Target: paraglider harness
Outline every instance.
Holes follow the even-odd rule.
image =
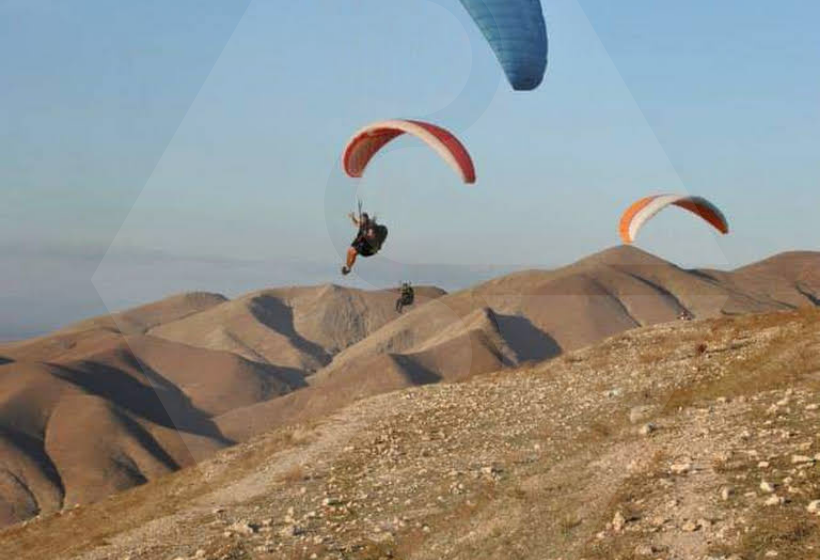
[[[375,255],[380,250],[388,235],[388,227],[376,223],[376,217],[370,218],[371,217],[364,218],[365,215],[362,211],[362,202],[359,200],[358,215],[359,230],[356,237],[351,244],[358,254],[364,257],[369,257]],[[367,233],[371,228],[374,232],[374,239],[368,239]]]
[[[403,282],[401,286],[400,293],[400,298],[396,302],[396,310],[398,313],[402,313],[403,307],[413,305],[415,296],[414,291],[410,282]]]

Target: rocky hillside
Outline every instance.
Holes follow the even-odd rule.
[[[237,440],[225,435],[215,421],[221,415],[278,397],[306,386],[306,377],[329,360],[331,355],[397,316],[393,308],[397,294],[389,292],[367,292],[328,286],[324,287],[265,291],[232,302],[217,294],[194,293],[174,297],[114,315],[84,321],[44,337],[1,346],[0,375],[0,526],[97,500],[200,461]],[[422,288],[418,305],[443,293],[433,288]],[[186,344],[184,333],[201,344]]]
[[[787,253],[733,272],[685,270],[636,248],[621,246],[594,255],[564,268],[551,271],[528,271],[509,275],[435,300],[389,323],[334,356],[333,360],[309,379],[309,387],[280,398],[237,409],[217,419],[220,429],[234,439],[243,440],[281,423],[315,418],[365,396],[430,382],[454,381],[527,363],[542,361],[630,329],[677,320],[681,314],[702,318],[816,306],[820,287],[820,253]]]
[[[0,534],[0,549],[15,558],[151,559],[340,558],[353,559],[530,558],[599,559],[626,558],[702,559],[815,558],[820,546],[820,311],[810,310],[678,323],[633,330],[543,364],[482,376],[465,383],[432,385],[386,394],[359,402],[322,421],[274,430],[199,465],[96,504],[40,519]]]
[[[400,315],[394,311],[395,291],[360,291],[332,285],[264,290],[232,300],[213,294],[187,294],[103,318],[88,320],[45,337],[0,346],[0,526],[86,504],[201,461],[228,446],[284,425],[316,421],[358,400],[391,391],[443,381],[462,381],[475,376],[540,362],[628,330],[675,320],[682,312],[698,318],[816,307],[820,293],[820,253],[788,253],[733,272],[685,270],[635,248],[620,247],[599,253],[560,270],[518,272],[448,296],[436,288],[419,288],[417,305]]]

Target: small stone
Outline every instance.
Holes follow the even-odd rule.
[[[697,531],[700,527],[700,525],[696,522],[691,520],[687,520],[681,527],[681,529],[685,532],[693,532]]]
[[[279,534],[284,537],[294,537],[303,534],[304,530],[300,527],[296,525],[288,525],[281,530]]]
[[[501,470],[500,468],[492,466],[485,466],[481,468],[481,473],[485,476],[496,476],[500,474]]]
[[[807,508],[806,508],[809,513],[815,514],[820,513],[820,500],[813,500],[808,504]]]
[[[671,465],[670,470],[673,474],[686,474],[691,470],[692,466],[690,462],[680,463]]]
[[[733,493],[733,489],[729,487],[725,487],[723,488],[722,488],[720,496],[723,501],[727,501],[732,495]]]
[[[764,503],[765,506],[774,506],[781,505],[786,502],[784,498],[779,496],[773,495],[768,498]]]
[[[257,533],[257,527],[253,526],[246,521],[238,521],[228,527],[228,530],[234,533],[247,535],[251,535]]]
[[[615,532],[619,532],[622,531],[626,524],[626,520],[621,512],[617,511],[614,516],[612,522],[612,527]]]
[[[791,460],[792,464],[800,464],[814,462],[814,461],[813,457],[810,457],[802,455],[792,455]]]
[[[645,423],[639,430],[639,434],[643,436],[647,436],[654,432],[656,429],[655,425],[651,423]]]
[[[770,494],[775,492],[775,486],[772,484],[764,480],[760,484],[760,490],[766,493],[770,493]]]
[[[768,461],[760,461],[757,466],[761,469],[765,469],[769,468],[770,464]]]

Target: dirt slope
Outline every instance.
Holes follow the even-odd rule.
[[[475,378],[470,382],[413,388],[364,400],[320,423],[279,430],[222,453],[207,462],[97,504],[0,533],[0,548],[18,558],[349,558],[563,558],[567,559],[652,558],[813,558],[820,545],[820,523],[812,505],[820,494],[817,434],[820,429],[820,311],[791,312],[674,324],[635,330],[542,365]]]

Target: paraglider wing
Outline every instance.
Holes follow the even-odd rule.
[[[465,183],[474,183],[476,179],[475,171],[471,156],[461,142],[450,132],[433,124],[409,120],[388,120],[370,125],[356,133],[347,144],[343,157],[343,165],[346,173],[351,177],[357,178],[362,176],[371,159],[386,145],[394,139],[404,134],[411,134],[426,143],[460,175]]]
[[[492,48],[514,90],[527,91],[537,88],[543,79],[547,64],[548,38],[540,0],[461,0],[462,4],[472,17]]]
[[[619,231],[623,242],[631,245],[642,226],[659,212],[670,205],[674,205],[685,209],[701,217],[722,233],[727,234],[729,230],[728,222],[722,212],[714,205],[703,197],[672,194],[648,196],[636,202],[625,211],[621,219]]]

